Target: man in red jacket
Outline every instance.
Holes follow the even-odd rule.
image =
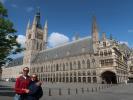
[[[28,100],[26,99],[27,97],[27,93],[29,93],[28,87],[31,80],[29,75],[28,77],[29,69],[30,68],[26,67],[23,69],[23,75],[22,75],[16,79],[15,88],[16,95],[20,96],[21,100]]]

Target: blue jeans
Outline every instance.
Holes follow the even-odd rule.
[[[21,100],[20,95],[16,94],[15,93],[14,100]]]

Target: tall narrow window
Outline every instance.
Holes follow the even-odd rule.
[[[78,69],[81,69],[81,64],[79,60],[78,63]]]
[[[87,59],[87,68],[90,68],[90,61],[91,60]]]

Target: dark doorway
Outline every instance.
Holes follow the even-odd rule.
[[[101,74],[102,78],[102,83],[112,84],[110,83],[115,84],[117,83],[116,77],[116,74],[115,73],[110,71],[107,71]]]

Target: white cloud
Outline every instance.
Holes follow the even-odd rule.
[[[24,52],[20,52],[22,53],[13,54],[9,56],[10,58],[15,59],[23,56],[24,54]]]
[[[18,43],[20,43],[22,48],[25,48],[25,44],[26,38],[24,35],[18,35],[17,40]],[[22,53],[12,54],[8,57],[12,57],[10,58],[15,59],[23,56],[24,55],[24,51],[20,52]]]
[[[18,35],[17,40],[17,42],[21,44],[22,47],[26,47],[25,46],[26,37],[23,35]]]
[[[48,41],[49,47],[53,47],[58,46],[65,43],[69,42],[70,39],[68,37],[63,34],[56,32],[54,32],[49,36]]]
[[[129,33],[133,33],[133,29],[129,29],[128,32]]]
[[[30,12],[34,10],[34,8],[33,7],[29,7],[25,10],[28,12]]]
[[[127,44],[125,45],[129,46],[129,43],[126,41],[120,41],[121,44]]]

